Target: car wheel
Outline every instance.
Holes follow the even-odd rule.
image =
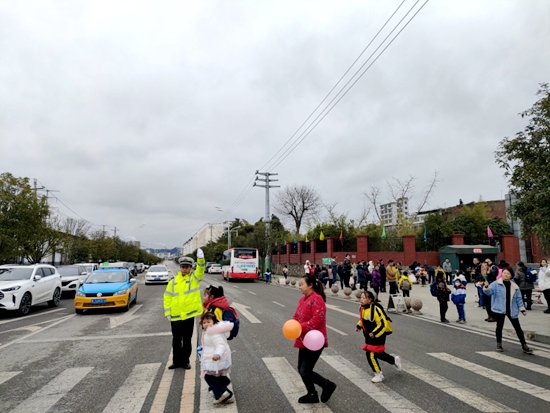
[[[123,311],[126,312],[130,310],[131,302],[131,300],[129,296],[128,298],[128,302],[126,306],[124,308],[123,306]]]
[[[84,315],[84,310],[79,309],[75,309],[75,313],[78,314],[82,315],[83,313]]]
[[[32,298],[30,294],[29,292],[25,293],[21,299],[18,311],[19,315],[24,316],[28,314],[30,310],[32,302]]]
[[[136,293],[133,303],[134,301],[134,305],[137,304],[137,300],[138,296],[136,291]]]
[[[60,303],[61,296],[61,292],[59,288],[56,288],[53,294],[52,300],[48,301],[48,306],[51,307],[58,307]]]

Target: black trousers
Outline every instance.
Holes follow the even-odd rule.
[[[522,295],[523,301],[527,309],[531,309],[532,303],[532,289],[520,289],[520,291]]]
[[[484,304],[488,317],[491,318],[496,319],[495,315],[496,314],[492,312],[491,307],[491,299],[492,297],[490,295],[484,294],[483,301],[484,299]]]
[[[439,301],[440,313],[440,320],[443,321],[446,319],[446,313],[448,309],[448,303],[447,301],[437,300]]]
[[[410,297],[410,290],[401,290],[402,292],[403,297]]]
[[[377,353],[367,351],[366,354],[367,359],[370,366],[375,373],[381,372],[381,369],[378,360],[382,360],[392,365],[395,365],[395,358],[385,352]]]
[[[210,388],[213,392],[216,399],[220,398],[224,392],[228,390],[227,386],[230,381],[227,376],[215,376],[206,374],[204,378]]]
[[[173,364],[180,366],[190,362],[190,356],[192,348],[192,343],[193,329],[195,321],[194,317],[185,320],[175,321],[171,321],[173,355]]]
[[[328,384],[328,380],[317,373],[313,371],[313,369],[321,354],[324,348],[324,347],[317,351],[312,351],[306,348],[300,348],[298,358],[298,371],[307,390],[308,394],[312,394],[316,393],[315,384],[323,388]]]
[[[506,316],[510,320],[516,332],[516,334],[522,345],[525,345],[526,343],[525,337],[518,318],[512,319],[510,315],[504,314],[493,313],[495,318],[497,322],[496,331],[496,338],[498,343],[502,342],[502,332]]]
[[[550,289],[546,289],[542,291],[547,304],[548,308],[549,311],[550,309]]]
[[[398,286],[396,281],[389,281],[390,294],[397,294],[398,292]]]

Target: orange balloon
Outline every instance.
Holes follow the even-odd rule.
[[[302,330],[301,326],[299,322],[293,319],[286,321],[283,326],[282,330],[285,337],[290,340],[294,340],[301,336]]]

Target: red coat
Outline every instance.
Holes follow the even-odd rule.
[[[300,348],[304,348],[303,339],[307,332],[314,330],[320,331],[325,336],[325,342],[324,346],[328,348],[328,343],[326,327],[326,306],[322,297],[314,291],[310,295],[302,297],[299,302],[293,318],[299,322],[302,328],[301,336],[295,341],[294,347]]]

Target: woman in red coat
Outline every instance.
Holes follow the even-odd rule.
[[[319,397],[315,387],[315,383],[323,389],[320,400],[324,403],[328,401],[336,388],[336,384],[316,373],[313,369],[324,348],[328,346],[326,326],[326,307],[325,303],[326,299],[324,292],[324,285],[312,275],[304,275],[299,284],[300,290],[304,296],[300,300],[293,318],[299,322],[302,328],[301,336],[295,342],[294,347],[299,348],[298,363],[298,370],[307,390],[307,394],[299,398],[298,403],[319,403]],[[303,343],[304,336],[311,330],[318,330],[324,335],[325,339],[324,345],[321,349],[314,351],[307,349]]]

